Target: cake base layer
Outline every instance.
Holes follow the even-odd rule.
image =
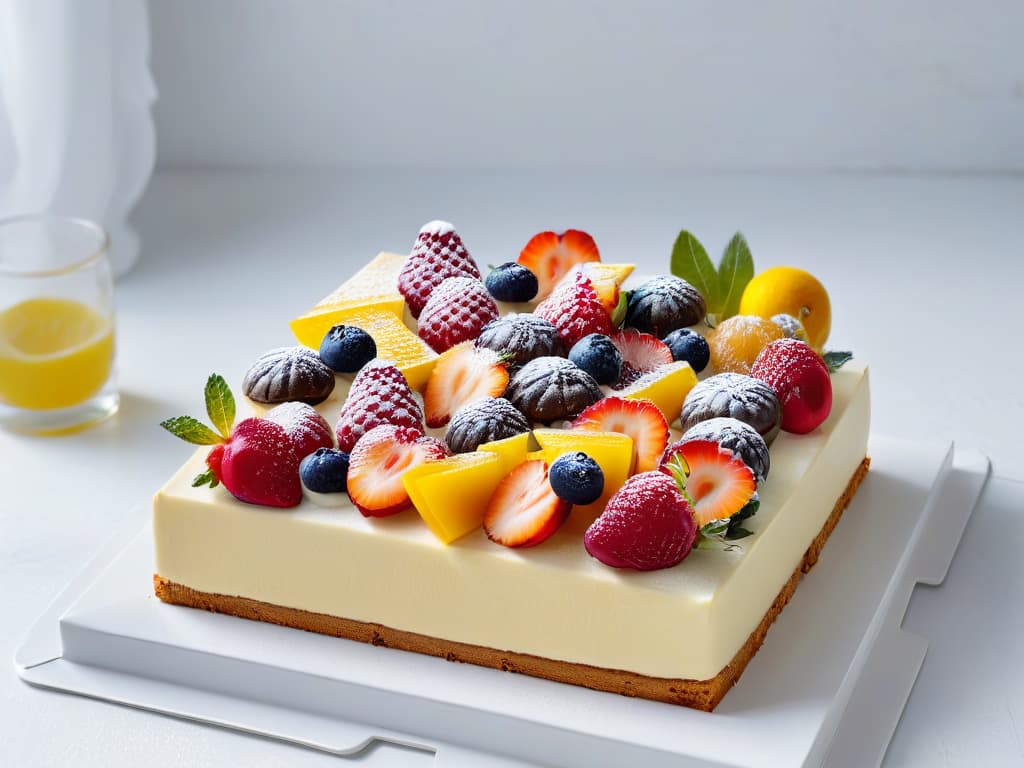
[[[815,565],[826,542],[868,471],[869,459],[865,458],[853,475],[822,528],[758,625],[729,663],[714,677],[703,680],[657,678],[624,671],[604,668],[467,644],[395,629],[386,626],[276,605],[248,598],[202,592],[154,575],[155,594],[164,602],[246,618],[417,653],[519,673],[608,692],[686,706],[706,711],[712,711],[737,680],[764,640],[769,628],[793,595],[801,577]]]

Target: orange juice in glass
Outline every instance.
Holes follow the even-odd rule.
[[[16,431],[37,434],[60,433],[81,428],[112,415],[118,408],[118,395],[113,371],[114,351],[114,315],[112,275],[108,255],[108,238],[102,227],[84,220],[43,214],[0,220],[0,426]]]

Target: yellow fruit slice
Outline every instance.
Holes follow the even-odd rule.
[[[679,418],[683,402],[690,391],[697,383],[697,376],[688,362],[678,361],[662,365],[653,371],[643,376],[631,385],[614,393],[619,396],[628,399],[646,399],[654,403],[661,411],[670,426]]]
[[[382,252],[349,279],[305,313],[291,322],[291,329],[302,344],[317,349],[327,331],[336,323],[333,318],[338,314],[362,307],[375,307],[386,309],[401,318],[405,307],[403,298],[397,289],[397,276],[406,257],[398,254]]]
[[[747,285],[741,298],[739,312],[743,315],[756,315],[767,319],[779,314],[788,314],[798,319],[806,332],[808,343],[820,353],[830,333],[831,313],[829,296],[823,285],[815,276],[804,270],[788,266],[779,266],[770,268],[756,275]]]
[[[527,459],[531,441],[531,433],[525,432],[505,439],[493,441],[479,445],[477,451],[482,452],[487,452],[496,454],[500,457],[505,475]]]
[[[335,310],[329,314],[321,315],[318,324],[306,317],[292,322],[292,328],[299,341],[318,350],[323,336],[335,324],[353,325],[363,329],[374,339],[377,349],[377,357],[393,362],[405,376],[411,388],[421,390],[425,387],[438,357],[430,347],[406,326],[400,317],[382,305],[369,305]]]
[[[496,453],[480,451],[457,455],[436,461],[424,463],[405,472],[402,476],[402,482],[413,504],[428,527],[443,543],[449,544],[481,527],[488,500],[500,481],[508,474],[501,456]]]
[[[775,323],[768,319],[753,315],[736,315],[725,320],[713,329],[706,337],[710,350],[710,364],[717,373],[732,372],[748,375],[755,360],[762,350],[771,342],[784,337],[782,329]]]
[[[632,438],[617,432],[592,432],[546,429],[538,429],[532,432],[542,448],[541,457],[550,464],[561,455],[578,451],[584,452],[596,461],[604,473],[605,483],[601,498],[589,505],[574,507],[584,513],[600,513],[611,496],[621,487],[632,472],[634,455]]]

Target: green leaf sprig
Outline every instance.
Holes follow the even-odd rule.
[[[216,431],[191,416],[180,416],[164,420],[159,425],[172,434],[190,444],[216,446],[225,444],[230,438],[236,414],[236,405],[232,392],[222,376],[215,373],[208,378],[204,392],[204,396],[207,414]],[[193,479],[193,488],[205,485],[216,488],[218,480],[210,468]]]
[[[753,258],[745,237],[738,231],[728,244],[716,269],[706,250],[697,238],[687,230],[682,230],[674,243],[671,258],[671,273],[689,282],[703,295],[706,303],[709,324],[713,325],[738,313],[741,298],[744,290],[754,275],[754,265]]]

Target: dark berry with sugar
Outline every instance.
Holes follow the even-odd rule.
[[[674,360],[688,362],[696,373],[702,372],[706,367],[710,358],[710,349],[706,339],[699,333],[686,327],[671,332],[662,340],[672,352]]]
[[[319,352],[320,357],[327,366],[337,373],[355,373],[376,356],[377,351],[374,339],[364,330],[356,326],[336,325],[330,329],[322,341]]]
[[[622,355],[609,337],[602,334],[594,333],[586,336],[579,340],[570,350],[568,358],[580,368],[588,373],[600,384],[612,385],[620,378],[623,361]]]
[[[516,262],[507,262],[493,269],[487,276],[485,280],[485,285],[490,294],[498,301],[516,303],[530,301],[536,297],[538,290],[538,280],[535,274],[528,268]]]
[[[586,505],[595,502],[604,492],[604,477],[602,469],[593,458],[583,452],[563,454],[553,462],[549,470],[549,482],[554,493],[561,499],[572,504]]]

